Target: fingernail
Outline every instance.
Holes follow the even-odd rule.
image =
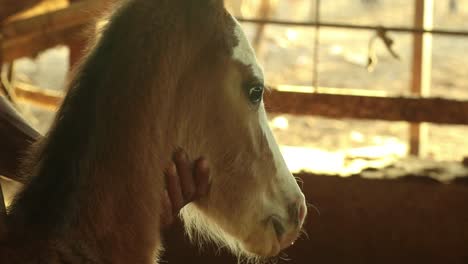
[[[168,173],[172,175],[176,175],[177,174],[177,170],[176,166],[172,161],[167,169]]]
[[[177,147],[175,152],[174,153],[174,158],[181,161],[185,162],[188,161],[188,155],[181,147]]]
[[[199,166],[201,170],[206,171],[210,168],[209,167],[207,160],[203,158],[201,158],[199,162]]]

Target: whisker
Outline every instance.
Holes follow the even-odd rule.
[[[304,183],[303,179],[299,177],[295,176],[293,177],[297,180],[296,181],[303,183]]]
[[[274,256],[276,257],[271,257],[264,263],[267,264],[277,264],[279,261],[278,262],[279,256]]]
[[[301,239],[303,234],[304,235],[306,239],[306,240],[310,240],[309,236],[306,230],[305,229],[301,229],[300,232],[300,237]]]
[[[295,175],[294,179],[295,177],[296,182],[300,184],[301,189],[303,189],[304,185],[304,183],[303,179],[299,178],[301,177],[296,177]]]
[[[291,257],[290,259],[289,257],[286,253],[282,252],[278,257],[279,259],[287,262],[291,261]]]
[[[312,204],[307,202],[307,204],[306,202],[307,208],[312,208],[317,212],[318,216],[321,216],[321,214],[320,210],[316,206]]]

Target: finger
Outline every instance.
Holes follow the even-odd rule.
[[[163,200],[163,211],[162,209],[163,214],[161,215],[162,221],[162,227],[164,228],[168,227],[173,223],[174,219],[172,208],[172,205],[167,190],[164,191]]]
[[[195,193],[195,189],[196,189],[193,177],[191,164],[188,158],[188,155],[182,150],[180,149],[176,151],[174,157],[174,161],[176,165],[177,169],[177,173],[179,177],[180,181],[180,187],[181,185],[184,201],[184,205],[192,200]]]
[[[208,163],[205,158],[201,158],[195,161],[194,170],[194,174],[196,185],[196,193],[194,199],[197,199],[207,194],[209,189],[209,176],[210,172],[209,168]]]
[[[171,163],[171,164],[166,170],[165,176],[166,175],[167,190],[169,197],[170,202],[172,206],[172,211],[174,215],[178,214],[179,210],[183,207],[184,203],[184,201],[182,191],[180,187],[180,182],[179,178],[177,174],[177,170],[175,164]]]

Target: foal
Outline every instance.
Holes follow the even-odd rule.
[[[48,135],[34,147],[24,169],[25,178],[31,179],[9,208],[8,227],[10,232],[0,246],[0,263],[155,263],[161,246],[161,203],[164,193],[163,167],[170,161],[166,156],[177,146],[184,148],[190,157],[205,156],[211,167],[210,190],[207,195],[181,212],[191,238],[209,239],[228,246],[236,253],[254,257],[276,255],[297,238],[306,214],[304,197],[284,162],[268,125],[263,102],[264,80],[263,73],[239,24],[225,9],[222,0],[126,0],[117,7],[72,78],[68,93]]]

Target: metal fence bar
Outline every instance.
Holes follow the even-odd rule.
[[[468,31],[464,30],[459,31],[455,30],[433,29],[414,28],[408,27],[391,27],[381,26],[363,25],[359,25],[344,23],[313,22],[297,22],[281,20],[269,19],[265,19],[245,18],[239,17],[241,18],[237,18],[238,21],[248,23],[277,25],[288,26],[310,27],[314,27],[318,26],[320,27],[337,28],[349,29],[362,30],[383,30],[395,32],[410,33],[417,33],[422,34],[426,33],[436,35],[442,35],[457,36],[468,37]]]

